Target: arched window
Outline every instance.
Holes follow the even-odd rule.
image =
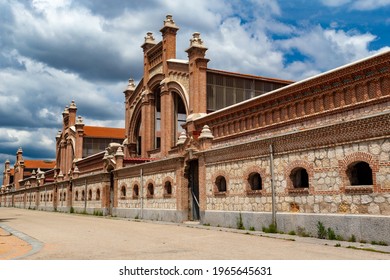
[[[296,168],[291,171],[290,178],[292,182],[293,188],[308,188],[309,186],[309,180],[307,170],[301,167],[297,167],[299,168]]]
[[[142,151],[142,140],[141,136],[142,118],[142,113],[139,113],[138,117],[137,118],[135,130],[135,134],[136,148],[136,153],[137,155],[141,155]]]
[[[126,186],[122,186],[121,189],[121,198],[125,198],[126,196]]]
[[[185,105],[182,99],[178,93],[174,92],[172,96],[173,100],[174,108],[174,113],[173,134],[173,141],[172,146],[176,145],[176,142],[182,131],[185,131],[182,126],[182,125],[186,123],[186,110]]]
[[[166,181],[164,185],[164,194],[167,195],[171,195],[172,193],[172,186],[170,181]]]
[[[160,136],[161,130],[161,91],[160,87],[159,87],[154,90],[154,94],[155,114],[155,137],[154,148],[156,149],[160,148],[161,142],[161,134]]]
[[[248,180],[251,190],[262,190],[262,179],[259,173],[255,172],[254,172],[249,175]]]
[[[372,170],[368,163],[367,163],[363,161],[359,161],[353,163],[348,166],[346,173],[348,177],[351,186],[368,185],[373,185],[373,181]]]
[[[64,192],[63,196],[63,200],[66,201],[66,192]]]
[[[147,193],[149,197],[153,197],[154,193],[154,187],[153,183],[149,183],[147,189]]]
[[[81,200],[84,201],[85,199],[85,191],[83,190],[81,194]]]
[[[138,198],[139,194],[139,187],[137,184],[133,186],[133,198]]]
[[[222,176],[218,176],[216,179],[215,183],[217,187],[218,192],[226,192],[227,188],[226,180],[225,177]]]
[[[78,201],[78,191],[76,191],[75,194],[75,201]]]
[[[100,189],[97,189],[96,192],[96,200],[100,200]]]
[[[88,192],[88,200],[92,200],[92,191],[91,188]]]

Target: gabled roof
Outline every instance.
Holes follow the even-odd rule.
[[[102,127],[90,126],[84,126],[84,135],[85,137],[98,138],[106,138],[121,139],[125,139],[125,129],[121,128]]]
[[[39,169],[37,168],[46,169],[53,169],[56,163],[55,161],[41,160],[24,160],[24,164],[25,168],[32,169]]]

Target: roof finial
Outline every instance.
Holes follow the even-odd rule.
[[[193,46],[198,47],[205,48],[203,44],[203,42],[201,38],[200,39],[200,34],[199,32],[195,32],[194,34],[193,32],[193,36],[190,40],[190,47],[195,47]]]
[[[128,91],[134,91],[136,87],[134,81],[134,79],[130,78],[128,81],[128,85],[126,89]]]
[[[164,26],[172,26],[176,27],[175,23],[173,19],[172,15],[168,14],[167,16],[166,14],[166,19],[164,21]]]
[[[155,39],[152,32],[149,31],[144,38],[145,38],[145,42],[144,43],[156,44],[155,43]]]

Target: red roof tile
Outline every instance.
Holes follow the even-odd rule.
[[[43,169],[50,169],[54,168],[55,164],[56,164],[55,161],[41,160],[24,160],[24,162],[25,168],[34,169],[40,168]]]
[[[103,138],[124,139],[125,139],[125,129],[121,128],[102,127],[88,126],[84,126],[84,137]]]

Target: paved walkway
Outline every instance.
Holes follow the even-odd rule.
[[[0,258],[7,259],[19,258],[24,259],[90,259],[94,260],[107,259],[139,259],[143,260],[154,259],[194,259],[198,260],[223,259],[262,259],[285,260],[295,259],[299,260],[344,259],[352,260],[363,259],[390,259],[390,246],[376,246],[367,244],[333,241],[278,234],[269,234],[203,226],[192,224],[175,224],[122,219],[71,214],[27,210],[12,208],[0,208],[0,225],[3,229],[0,233]],[[351,246],[358,248],[388,252],[383,253],[345,248]]]

